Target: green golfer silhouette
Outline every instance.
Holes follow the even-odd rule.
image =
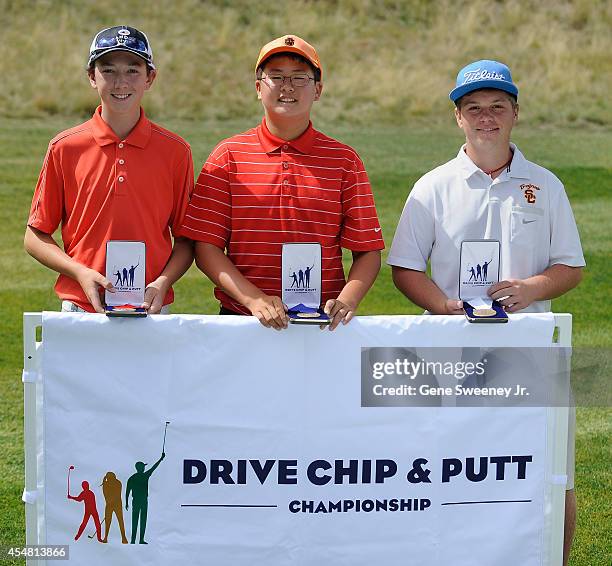
[[[129,510],[129,495],[132,494],[132,515],[131,544],[135,543],[137,529],[140,523],[140,544],[147,544],[144,538],[146,528],[148,501],[148,483],[150,477],[161,462],[166,457],[163,451],[161,457],[149,470],[145,471],[146,464],[140,461],[135,464],[136,473],[129,478],[126,485],[126,510]]]

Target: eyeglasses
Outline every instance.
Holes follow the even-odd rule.
[[[266,80],[270,85],[276,87],[280,87],[284,85],[286,79],[288,79],[292,87],[299,88],[305,87],[311,80],[315,81],[314,77],[311,77],[305,74],[299,74],[295,75],[287,76],[280,74],[262,75],[262,79]]]

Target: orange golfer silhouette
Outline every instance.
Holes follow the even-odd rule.
[[[107,543],[113,512],[117,518],[123,545],[128,543],[125,531],[122,502],[122,484],[113,471],[108,471],[104,477],[102,483],[102,487],[105,500],[105,513],[104,515],[105,529],[104,537],[102,542]]]
[[[70,495],[69,490],[67,497],[72,500],[84,502],[84,516],[80,526],[75,537],[75,541],[79,539],[83,532],[90,518],[93,518],[96,528],[96,533],[98,541],[103,542],[101,538],[101,526],[97,509],[95,495],[93,491],[89,487],[89,483],[86,481],[82,481],[82,492],[77,496]]]

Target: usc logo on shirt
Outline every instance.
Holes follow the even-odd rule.
[[[537,186],[532,184],[521,184],[520,187],[522,189],[524,196],[526,200],[529,204],[534,204],[536,201],[536,195],[534,191],[537,190],[539,191],[541,189]]]

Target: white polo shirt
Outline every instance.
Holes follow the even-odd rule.
[[[456,158],[424,175],[415,185],[407,200],[398,225],[387,261],[391,265],[425,272],[430,258],[432,279],[448,298],[458,298],[459,290],[460,249],[462,240],[493,239],[501,241],[500,279],[523,279],[535,275],[556,263],[578,268],[585,265],[578,232],[571,208],[563,186],[559,179],[549,171],[525,159],[517,147],[511,144],[514,154],[511,165],[494,180],[475,165],[467,155],[462,147]],[[533,303],[521,312],[550,312],[550,300]]]

